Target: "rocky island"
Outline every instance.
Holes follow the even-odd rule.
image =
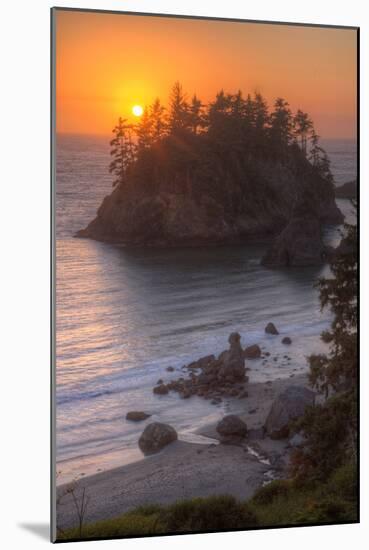
[[[326,154],[317,144],[317,137],[307,114],[299,111],[293,116],[286,101],[278,98],[271,113],[260,94],[243,99],[241,92],[235,95],[219,92],[214,102],[202,110],[194,99],[192,105],[187,105],[181,86],[177,83],[173,88],[168,116],[163,118],[164,108],[155,103],[145,114],[137,127],[133,128],[121,120],[113,132],[111,172],[117,176],[113,192],[103,200],[96,217],[86,228],[79,231],[76,236],[132,246],[148,246],[155,247],[212,245],[247,241],[251,239],[276,235],[290,222],[295,206],[308,194],[311,209],[319,234],[320,223],[341,224],[344,218],[335,203],[334,187]],[[136,137],[136,145],[132,141],[132,132]]]

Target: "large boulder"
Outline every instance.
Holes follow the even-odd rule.
[[[289,386],[275,399],[265,422],[265,428],[267,435],[274,439],[288,438],[290,422],[296,419],[304,414],[306,407],[314,405],[315,399],[315,393],[312,391],[302,386]]]
[[[216,429],[220,436],[221,443],[235,443],[239,442],[246,437],[247,433],[247,426],[238,416],[234,415],[227,415],[217,425]]]
[[[261,357],[261,351],[260,347],[256,344],[249,346],[244,350],[244,357],[248,359],[256,359]]]
[[[139,447],[144,454],[147,455],[155,454],[172,442],[177,440],[178,436],[176,431],[171,425],[155,422],[149,424],[145,429],[141,435],[138,442]]]

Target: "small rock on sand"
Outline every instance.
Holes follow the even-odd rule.
[[[160,385],[153,388],[153,393],[160,395],[163,395],[168,394],[169,391],[166,385],[164,384],[160,384]]]
[[[274,324],[275,323],[269,322],[265,328],[265,332],[268,334],[274,335],[278,335],[279,333],[277,329]]]
[[[150,417],[151,415],[146,413],[142,411],[129,411],[126,416],[127,421],[128,420],[135,421],[142,421]]]
[[[255,344],[254,345],[248,346],[244,351],[244,357],[248,359],[256,359],[261,357],[261,350],[259,346],[260,345]]]

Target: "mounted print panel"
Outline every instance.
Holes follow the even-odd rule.
[[[199,18],[56,8],[52,9],[52,173],[53,220],[52,495],[52,539],[59,542],[358,522],[357,482],[358,452],[357,272],[358,28]]]

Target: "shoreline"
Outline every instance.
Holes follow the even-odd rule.
[[[229,445],[219,444],[216,423],[207,424],[197,429],[194,433],[209,439],[209,443],[191,443],[180,440],[170,444],[159,453],[146,457],[134,462],[79,479],[76,485],[77,493],[84,488],[89,499],[89,503],[85,518],[85,524],[118,516],[138,506],[152,504],[169,504],[181,499],[224,494],[230,494],[241,500],[249,499],[259,487],[271,479],[281,477],[286,473],[289,452],[288,440],[273,440],[269,438],[262,438],[261,430],[274,398],[289,385],[308,385],[307,373],[271,382],[257,382],[248,384],[248,397],[244,399],[230,399],[224,414],[237,414],[248,425],[249,435],[242,445]],[[74,527],[79,522],[72,496],[64,493],[71,484],[67,483],[57,487],[57,526],[63,530]]]

